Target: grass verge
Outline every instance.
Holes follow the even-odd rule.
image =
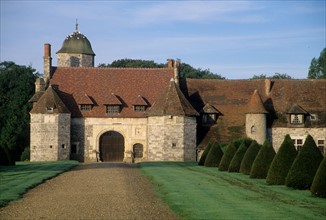
[[[78,161],[58,161],[56,162],[16,162],[16,166],[0,166],[0,207],[3,207],[11,201],[19,199],[27,190],[32,188],[42,183],[46,180],[54,177],[78,165]]]
[[[238,173],[221,172],[214,168],[199,166],[195,163],[171,162],[143,162],[140,167],[143,173],[150,178],[157,193],[170,207],[179,216],[184,219],[298,219],[326,219],[326,199],[317,198],[312,196],[310,191],[306,190],[294,190],[285,186],[278,186],[266,184],[265,180],[257,179],[252,179],[245,175]]]

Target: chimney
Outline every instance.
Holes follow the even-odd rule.
[[[45,90],[45,83],[43,78],[37,78],[35,82],[35,93],[38,92],[44,92]]]
[[[272,84],[271,79],[265,79],[265,90],[266,96],[269,96],[271,91]]]
[[[43,59],[44,63],[44,73],[43,71],[44,77],[46,88],[49,84],[49,82],[51,78],[52,59],[51,56],[51,45],[47,43],[45,44],[44,45],[44,55]]]
[[[179,87],[179,71],[180,61],[181,60],[177,59],[176,60],[175,59],[173,63],[174,71],[174,80],[177,86],[178,85]]]
[[[167,59],[168,63],[167,64],[168,68],[173,68],[173,66],[174,60],[172,59]]]

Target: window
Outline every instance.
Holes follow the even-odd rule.
[[[255,125],[251,127],[251,134],[255,133],[257,130],[256,126]]]
[[[325,149],[325,140],[321,139],[318,139],[317,141],[317,145],[322,154],[326,154]]]
[[[88,104],[81,104],[80,106],[80,110],[83,111],[91,111],[92,107],[92,105]]]
[[[118,105],[107,105],[106,108],[106,113],[109,114],[119,114],[120,110],[120,106]]]
[[[177,144],[176,143],[172,143],[172,148],[176,148]]]
[[[144,112],[146,110],[146,106],[142,105],[135,105],[134,107],[134,111],[137,112]]]
[[[305,139],[301,138],[297,138],[299,139],[292,139],[295,147],[296,147],[297,151],[300,151],[302,148],[304,141],[303,140]]]
[[[291,124],[303,124],[303,115],[301,114],[291,114]]]
[[[53,109],[53,107],[48,107],[46,108],[47,112],[53,112],[54,107]]]
[[[214,124],[216,122],[217,118],[217,114],[212,113],[208,114],[207,113],[202,115],[202,120],[203,124]]]
[[[66,147],[66,145],[64,144],[62,144],[62,149],[65,149]]]

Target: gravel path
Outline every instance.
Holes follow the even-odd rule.
[[[155,196],[151,184],[146,178],[142,176],[140,170],[136,168],[136,164],[110,163],[95,163],[93,164],[83,164],[72,170],[62,174],[29,191],[22,199],[11,203],[7,206],[0,209],[0,219],[99,219],[178,219],[162,201]]]

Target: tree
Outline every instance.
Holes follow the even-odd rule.
[[[159,64],[154,62],[154,61],[135,59],[131,59],[125,58],[126,59],[122,59],[114,61],[110,64],[99,64],[98,67],[110,67],[129,68],[162,68],[166,66],[166,64]],[[220,75],[212,73],[211,71],[207,69],[203,70],[199,68],[195,68],[185,63],[180,63],[179,69],[180,77],[183,78],[199,78],[220,79],[226,79]]]
[[[29,112],[32,106],[28,101],[34,93],[34,83],[38,74],[30,67],[17,65],[13,62],[2,62],[0,65],[0,139],[0,152],[6,155],[0,157],[0,164],[5,165],[14,165],[16,160],[19,160],[24,148],[29,146]]]
[[[241,138],[236,140],[235,140],[230,143],[227,147],[224,153],[222,158],[221,159],[219,166],[219,171],[227,171],[231,162],[231,161],[235,154],[237,150],[243,141],[243,139]]]
[[[244,174],[249,175],[251,170],[252,165],[261,147],[261,145],[260,145],[254,140],[250,145],[245,154],[242,161],[241,162],[240,168],[240,172]]]
[[[299,152],[292,165],[286,178],[286,183],[285,181],[286,186],[301,190],[305,189],[309,189],[312,183],[317,170],[320,164],[323,159],[323,155],[321,153],[312,137],[308,135],[301,150]]]
[[[326,79],[326,48],[324,48],[321,52],[319,58],[313,58],[310,65],[308,74],[308,78],[311,79]]]
[[[243,140],[241,144],[237,150],[230,163],[228,170],[230,172],[239,172],[240,166],[244,156],[248,148],[251,144],[253,140],[249,138],[243,138]]]
[[[325,156],[319,167],[317,171],[312,184],[311,189],[312,194],[319,197],[326,198],[326,158]]]
[[[266,140],[258,153],[252,165],[252,168],[250,174],[250,178],[259,178],[263,179],[266,178],[270,165],[275,155],[276,154],[274,149],[270,142],[267,140]]]
[[[286,135],[277,153],[272,162],[267,175],[266,182],[269,184],[277,185],[281,185],[285,184],[285,180],[288,173],[291,167],[293,162],[297,155],[297,151],[296,150],[293,142],[290,136],[291,135]]]
[[[285,73],[276,73],[272,76],[268,76],[265,74],[255,75],[250,79],[289,79],[293,78],[289,75]]]
[[[204,165],[207,167],[218,167],[218,166],[223,155],[223,153],[219,144],[218,143],[214,143],[211,148],[208,154],[207,155]]]
[[[207,155],[209,152],[212,146],[212,143],[208,143],[208,144],[205,149],[201,156],[200,161],[199,159],[198,165],[203,166],[205,162]]]

